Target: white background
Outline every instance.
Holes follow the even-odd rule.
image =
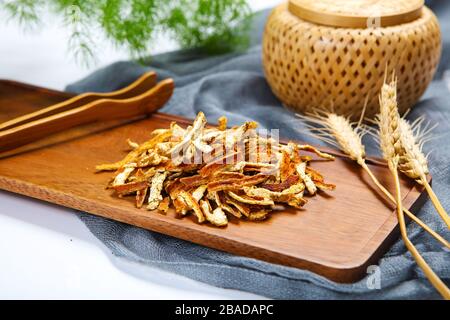
[[[75,216],[72,210],[0,191],[0,298],[7,299],[74,299],[78,298],[95,299],[251,299],[260,297],[244,292],[220,289],[154,268],[144,272],[136,272],[136,264],[131,269],[127,262],[119,261],[109,254],[107,248],[91,234],[81,221]],[[67,84],[77,80],[88,74],[93,70],[109,63],[127,58],[127,54],[103,43],[99,45],[103,50],[99,56],[100,63],[90,68],[81,67],[73,61],[66,47],[67,32],[61,28],[61,24],[49,22],[37,32],[25,32],[13,22],[6,22],[0,14],[0,78],[20,81],[56,89],[63,89]],[[280,2],[279,0],[250,0],[252,8],[256,10],[272,6]],[[161,39],[154,53],[174,49],[174,45]]]

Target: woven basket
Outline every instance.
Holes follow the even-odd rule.
[[[266,78],[276,96],[287,106],[299,112],[305,112],[317,107],[331,109],[338,113],[358,118],[367,99],[366,117],[373,118],[379,111],[378,96],[386,74],[395,71],[398,78],[398,89],[399,109],[402,114],[414,105],[424,92],[432,79],[440,59],[441,47],[441,38],[438,22],[434,14],[423,4],[423,0],[377,0],[292,0],[275,8],[271,14],[266,25],[263,42],[263,61]]]

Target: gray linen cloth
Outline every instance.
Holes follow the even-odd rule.
[[[155,266],[217,287],[238,289],[277,299],[434,299],[439,297],[411,256],[400,239],[391,248],[379,262],[381,285],[380,290],[367,285],[368,277],[354,284],[338,284],[308,271],[273,264],[249,258],[232,255],[154,232],[87,214],[80,213],[80,217],[94,235],[103,242],[115,256],[137,262],[145,266]],[[127,85],[147,70],[155,70],[161,78],[171,77],[175,79],[176,87],[173,99],[160,111],[192,118],[200,111],[204,111],[209,121],[214,122],[222,115],[227,116],[232,125],[248,120],[256,120],[265,128],[280,128],[281,137],[300,139],[317,144],[321,143],[300,133],[301,123],[293,117],[293,113],[285,109],[272,93],[264,77],[261,60],[261,34],[268,12],[263,12],[254,19],[251,48],[244,53],[209,57],[195,51],[179,51],[154,57],[145,65],[128,62],[119,62],[97,71],[85,79],[67,87],[68,91],[79,93],[87,91],[111,91]],[[427,144],[426,151],[433,150],[430,161],[434,189],[441,199],[444,207],[450,209],[450,196],[449,192],[450,174],[449,162],[450,156],[450,101],[449,97],[450,71],[446,73],[450,61],[450,1],[431,1],[432,5],[439,15],[444,37],[444,51],[441,65],[435,79],[426,94],[409,116],[410,120],[424,113],[428,120],[440,124],[435,133],[438,138]],[[442,248],[437,242],[413,223],[408,226],[408,235],[433,269],[446,283],[450,285],[450,253]],[[418,214],[423,221],[448,239],[449,233],[428,200]],[[377,149],[373,141],[368,141],[368,152],[376,155]]]

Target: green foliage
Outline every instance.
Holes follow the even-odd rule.
[[[8,13],[11,18],[25,25],[36,25],[39,21],[40,13],[49,10],[55,15],[63,17],[65,27],[70,30],[69,47],[77,59],[85,64],[91,62],[95,57],[96,46],[93,37],[93,30],[101,30],[104,36],[117,46],[127,48],[133,57],[139,57],[148,54],[148,49],[158,47],[154,41],[155,35],[160,33],[175,40],[184,48],[202,48],[210,52],[215,53],[241,49],[247,45],[248,41],[247,29],[251,12],[246,0],[0,0],[0,9]]]
[[[90,35],[90,27],[89,18],[85,13],[87,9],[82,10],[80,6],[74,3],[65,5],[64,3],[57,3],[57,12],[61,12],[63,15],[64,26],[70,30],[70,35],[68,41],[68,48],[72,53],[76,61],[87,66],[88,66],[92,63],[96,62],[96,59],[94,51],[96,47],[95,44]],[[66,1],[57,1],[60,2],[68,2]],[[88,3],[87,0],[84,4]]]
[[[146,51],[149,42],[154,34],[155,26],[158,22],[156,14],[158,13],[158,1],[150,0],[134,0],[127,3],[121,0],[107,0],[102,9],[101,23],[108,37],[118,44],[125,43],[133,54],[138,54]]]
[[[172,1],[175,3],[168,14],[164,24],[168,30],[172,32],[175,39],[177,39],[182,46],[191,47],[203,44],[209,51],[228,51],[234,48],[238,48],[246,44],[245,32],[247,29],[249,20],[242,19],[249,14],[248,6],[245,0],[221,0],[217,1],[201,0],[181,0],[179,1]]]
[[[4,9],[11,19],[15,19],[22,25],[25,27],[34,27],[38,24],[40,12],[39,10],[44,1],[38,0],[17,0],[13,1],[1,0],[0,3],[0,7]]]

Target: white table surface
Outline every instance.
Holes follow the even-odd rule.
[[[253,299],[262,297],[248,293],[235,290],[227,290],[214,287],[154,268],[146,272],[135,272],[137,266],[114,258],[103,244],[92,235],[72,210],[6,192],[0,191],[0,299],[196,299]],[[125,51],[118,51],[103,43],[98,45],[103,50],[99,56],[100,64],[87,68],[77,65],[70,57],[65,46],[67,34],[61,27],[61,22],[50,20],[37,32],[25,32],[13,22],[7,22],[0,16],[0,78],[20,81],[60,90],[68,84],[88,74],[93,70],[109,63],[127,58]],[[253,0],[249,2],[255,10],[272,6],[280,0]],[[157,53],[175,48],[174,44],[166,41],[159,41]]]

